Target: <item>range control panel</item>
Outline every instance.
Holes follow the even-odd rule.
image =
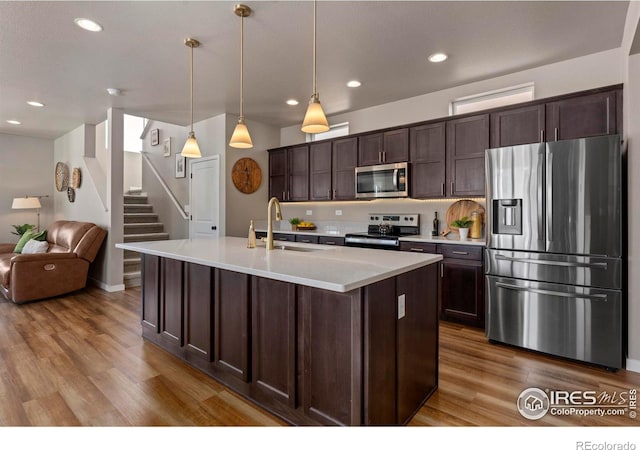
[[[419,214],[391,214],[369,213],[369,224],[386,224],[394,226],[410,226],[419,227]]]

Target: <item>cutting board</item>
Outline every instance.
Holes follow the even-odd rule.
[[[465,216],[471,219],[471,212],[477,211],[481,213],[484,219],[485,208],[474,200],[459,200],[451,205],[446,212],[445,217],[445,221],[442,233],[443,236],[451,232],[458,234],[458,228],[450,226],[452,222]]]

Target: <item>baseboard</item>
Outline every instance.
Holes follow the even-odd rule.
[[[627,359],[626,362],[626,370],[638,373],[640,373],[640,360],[631,359]]]
[[[107,284],[95,279],[89,277],[89,281],[96,286],[105,291],[110,292],[116,292],[125,290],[125,284],[109,285]]]

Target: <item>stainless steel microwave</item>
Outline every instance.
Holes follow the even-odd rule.
[[[356,198],[381,198],[408,197],[409,193],[408,162],[360,167],[355,168],[355,178]]]

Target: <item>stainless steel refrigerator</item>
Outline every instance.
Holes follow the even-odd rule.
[[[616,135],[491,149],[486,150],[487,208],[486,292],[487,312],[486,336],[491,340],[613,368],[622,368],[624,359],[622,229],[621,210],[622,206],[620,136]]]

